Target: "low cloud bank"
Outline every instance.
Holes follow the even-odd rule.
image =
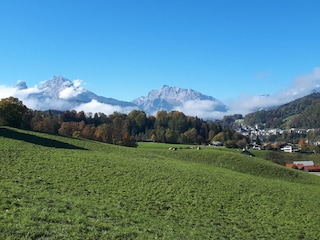
[[[115,112],[128,113],[132,112],[131,111],[136,109],[137,108],[129,107],[125,107],[117,106],[101,103],[95,100],[92,100],[92,101],[88,103],[84,103],[77,106],[73,109],[75,110],[79,112],[79,111],[83,111],[87,113],[89,112],[94,113],[103,113],[107,115],[109,115]]]
[[[187,101],[180,106],[175,108],[175,110],[183,112],[185,115],[190,116],[195,116],[199,117],[203,119],[219,119],[223,117],[226,113],[217,111],[211,111],[217,107],[218,103],[208,100],[195,100],[193,101]]]
[[[287,88],[272,95],[256,96],[243,93],[238,99],[229,100],[226,104],[230,107],[228,114],[234,114],[238,113],[245,114],[259,110],[273,108],[287,103],[296,99],[316,92],[320,92],[320,67],[315,67],[312,72],[312,73],[299,76],[293,80],[291,84]]]
[[[273,95],[255,96],[244,93],[236,99],[231,99],[224,103],[229,107],[227,112],[214,111],[218,103],[206,100],[187,101],[174,109],[182,112],[186,115],[193,116],[197,116],[204,119],[221,119],[224,115],[239,114],[245,114],[259,110],[266,109],[282,105],[300,97],[307,95],[313,92],[320,92],[320,67],[316,67],[310,74],[301,75],[292,81],[291,85],[284,90],[280,91]],[[125,107],[117,106],[101,103],[95,100],[85,103],[80,104],[73,99],[86,90],[82,86],[83,82],[80,80],[73,81],[73,85],[62,90],[59,94],[59,98],[47,98],[42,95],[42,90],[35,86],[31,88],[24,89],[20,89],[16,87],[11,87],[0,85],[0,99],[12,96],[18,98],[29,108],[37,110],[46,110],[50,109],[61,110],[72,110],[96,113],[100,112],[108,115],[115,112],[128,113],[135,109],[134,107]]]
[[[64,99],[70,99],[75,97],[84,92],[85,92],[85,89],[81,86],[83,82],[81,82],[83,81],[78,79],[73,81],[73,85],[65,88],[59,93],[59,98]]]

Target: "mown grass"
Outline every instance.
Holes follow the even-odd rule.
[[[17,131],[22,135],[27,134],[68,147],[47,146],[41,143],[1,136],[0,128],[0,239],[319,239],[320,235],[317,228],[319,221],[320,181],[319,177],[284,168],[258,158],[251,158],[234,151],[227,151],[205,148],[200,151],[189,149],[167,150],[169,146],[140,144],[138,148],[127,148],[89,141],[65,138],[23,131]]]

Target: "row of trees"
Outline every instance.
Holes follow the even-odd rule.
[[[0,100],[0,124],[5,125],[29,129],[36,131],[73,137],[78,137],[127,146],[136,146],[136,141],[150,141],[166,143],[178,143],[199,144],[208,143],[214,139],[222,142],[229,147],[243,147],[250,140],[230,129],[223,129],[220,123],[210,121],[205,121],[197,117],[187,116],[181,112],[175,111],[170,112],[162,111],[158,111],[156,116],[147,116],[145,111],[135,110],[127,114],[116,112],[107,116],[103,113],[90,113],[71,111],[60,112],[56,111],[33,111],[29,109],[17,98],[12,97]]]

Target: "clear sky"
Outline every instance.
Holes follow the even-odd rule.
[[[0,85],[13,86],[20,80],[25,81],[30,88],[55,75],[62,75],[71,80],[79,79],[83,80],[85,88],[99,95],[128,101],[147,94],[151,89],[158,89],[165,85],[190,88],[223,101],[245,94],[254,95],[273,94],[290,87],[299,76],[313,73],[314,69],[320,66],[320,0],[146,0],[0,0]]]

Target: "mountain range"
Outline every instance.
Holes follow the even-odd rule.
[[[276,96],[265,95],[261,96],[251,96],[245,99],[238,99],[228,105],[219,100],[191,89],[187,89],[165,85],[161,88],[156,90],[151,90],[147,95],[136,98],[129,102],[100,96],[82,87],[80,79],[72,81],[62,76],[54,76],[49,80],[42,82],[40,87],[29,88],[25,82],[19,82],[15,87],[12,95],[19,98],[28,107],[35,110],[72,110],[90,112],[102,112],[106,114],[117,112],[129,113],[133,110],[143,110],[149,115],[155,115],[157,111],[162,110],[169,112],[175,110],[182,112],[186,115],[200,117],[204,119],[220,119],[227,115],[238,114],[246,114],[262,110],[276,109],[277,107],[311,93],[318,92],[318,85],[314,85],[308,92],[305,87],[303,92],[299,92],[293,88]]]
[[[121,109],[128,112],[134,109],[142,110],[149,114],[154,114],[161,109],[169,112],[175,110],[183,110],[183,108],[187,103],[191,104],[195,102],[207,102],[211,107],[210,111],[226,112],[229,108],[220,101],[210,96],[205,95],[191,89],[185,89],[177,87],[172,87],[165,85],[160,89],[150,91],[147,96],[143,96],[135,99],[130,102],[99,96],[92,92],[82,87],[79,81],[73,81],[61,76],[54,76],[53,78],[42,83],[40,87],[36,89],[30,90],[25,82],[19,82],[15,88],[20,91],[28,92],[28,93],[23,100],[26,104],[32,102],[31,106],[35,106],[36,110],[64,110],[85,108],[91,104],[112,106],[116,109],[114,110]]]

